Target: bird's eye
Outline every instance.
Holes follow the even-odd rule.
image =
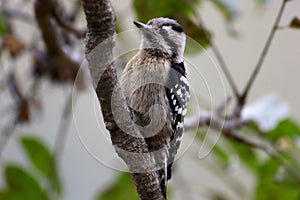
[[[162,28],[159,30],[159,31],[161,35],[165,35],[169,33],[168,32],[166,29]]]
[[[147,24],[150,25],[154,24],[153,23],[153,21],[151,21]]]

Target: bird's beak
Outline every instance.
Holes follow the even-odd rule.
[[[133,21],[133,22],[137,27],[143,31],[144,30],[148,30],[149,28],[149,26],[143,23],[137,21]]]

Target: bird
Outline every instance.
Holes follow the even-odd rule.
[[[133,22],[142,34],[141,45],[137,54],[130,59],[123,71],[120,80],[120,84],[130,111],[132,119],[139,129],[146,142],[148,150],[152,153],[155,164],[155,169],[163,196],[166,200],[167,181],[171,178],[171,170],[175,157],[180,145],[180,141],[183,131],[184,117],[187,111],[187,104],[190,97],[189,84],[187,78],[187,74],[184,62],[184,53],[186,41],[186,35],[183,28],[176,20],[168,18],[161,17],[149,20],[146,24],[136,21]]]

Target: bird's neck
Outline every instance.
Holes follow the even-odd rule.
[[[183,57],[182,53],[177,53],[169,52],[162,48],[158,48],[146,47],[141,49],[142,53],[146,56],[161,58],[164,58],[170,60],[170,61],[175,63],[179,63],[183,62]]]

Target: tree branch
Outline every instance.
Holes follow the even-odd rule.
[[[61,159],[64,149],[67,139],[68,134],[68,130],[71,120],[73,104],[72,104],[74,100],[73,97],[73,88],[71,88],[71,90],[68,96],[66,102],[65,100],[65,105],[63,111],[61,120],[58,127],[57,134],[55,138],[54,147],[54,156],[58,164],[61,160]]]
[[[78,38],[84,38],[86,34],[86,30],[77,30],[77,29],[73,27],[62,18],[62,10],[60,9],[55,9],[53,13],[53,15],[58,25],[62,28],[76,36]]]
[[[77,74],[80,64],[71,59],[71,57],[64,52],[62,46],[59,41],[59,36],[57,32],[57,27],[53,25],[52,15],[55,10],[57,5],[55,0],[36,0],[34,8],[35,10],[35,15],[37,23],[42,33],[42,37],[46,47],[47,52],[46,59],[43,60],[48,69],[45,70],[50,73],[53,79],[57,80],[62,82],[68,80],[74,81],[76,78],[81,83],[76,86],[80,86],[84,87],[83,80],[83,76],[77,76]]]
[[[94,85],[101,108],[106,127],[110,134],[112,142],[118,155],[122,158],[128,167],[140,198],[143,200],[148,200],[152,199],[159,200],[164,200],[159,184],[156,173],[151,169],[153,164],[152,157],[149,155],[146,144],[140,133],[131,120],[126,102],[118,82],[115,67],[112,58],[112,50],[114,46],[115,22],[115,17],[109,0],[82,0],[87,22],[88,30],[86,40],[86,57],[88,62]]]
[[[35,18],[36,16],[37,23],[42,33],[43,39],[46,47],[49,54],[54,55],[61,54],[62,50],[58,40],[58,35],[57,37],[56,29],[54,26],[50,16],[52,11],[54,10],[54,6],[55,6],[52,0],[45,0],[47,1],[40,0],[36,0],[35,3]]]
[[[244,144],[250,147],[259,149],[263,151],[276,161],[279,164],[286,169],[288,173],[289,173],[300,183],[300,174],[288,163],[272,145],[265,141],[256,142],[242,136],[236,130],[246,124],[250,124],[250,121],[246,121],[238,119],[233,118],[233,119],[226,120],[222,119],[210,112],[201,111],[195,115],[186,119],[184,127],[186,131],[193,130],[197,130],[198,127],[204,126],[208,126],[217,131],[222,133],[224,137],[230,139],[239,143]]]
[[[211,45],[211,48],[220,66],[224,73],[227,80],[228,81],[233,93],[237,100],[240,98],[240,95],[236,84],[229,70],[229,68],[226,63],[219,49],[214,41],[211,37],[207,30],[208,30],[205,25],[204,21],[202,19],[201,15],[197,12],[195,4],[191,1],[189,1],[190,5],[193,10],[195,16],[198,22],[198,25],[203,28],[203,29],[205,33],[205,37],[207,38]]]
[[[289,1],[287,0],[282,0],[281,6],[276,18],[276,19],[270,33],[260,56],[256,65],[244,89],[240,99],[239,106],[239,107],[243,107],[243,105],[244,105],[249,92],[262,66],[269,49],[270,46],[272,42],[278,26],[280,22],[282,16],[287,2]]]

